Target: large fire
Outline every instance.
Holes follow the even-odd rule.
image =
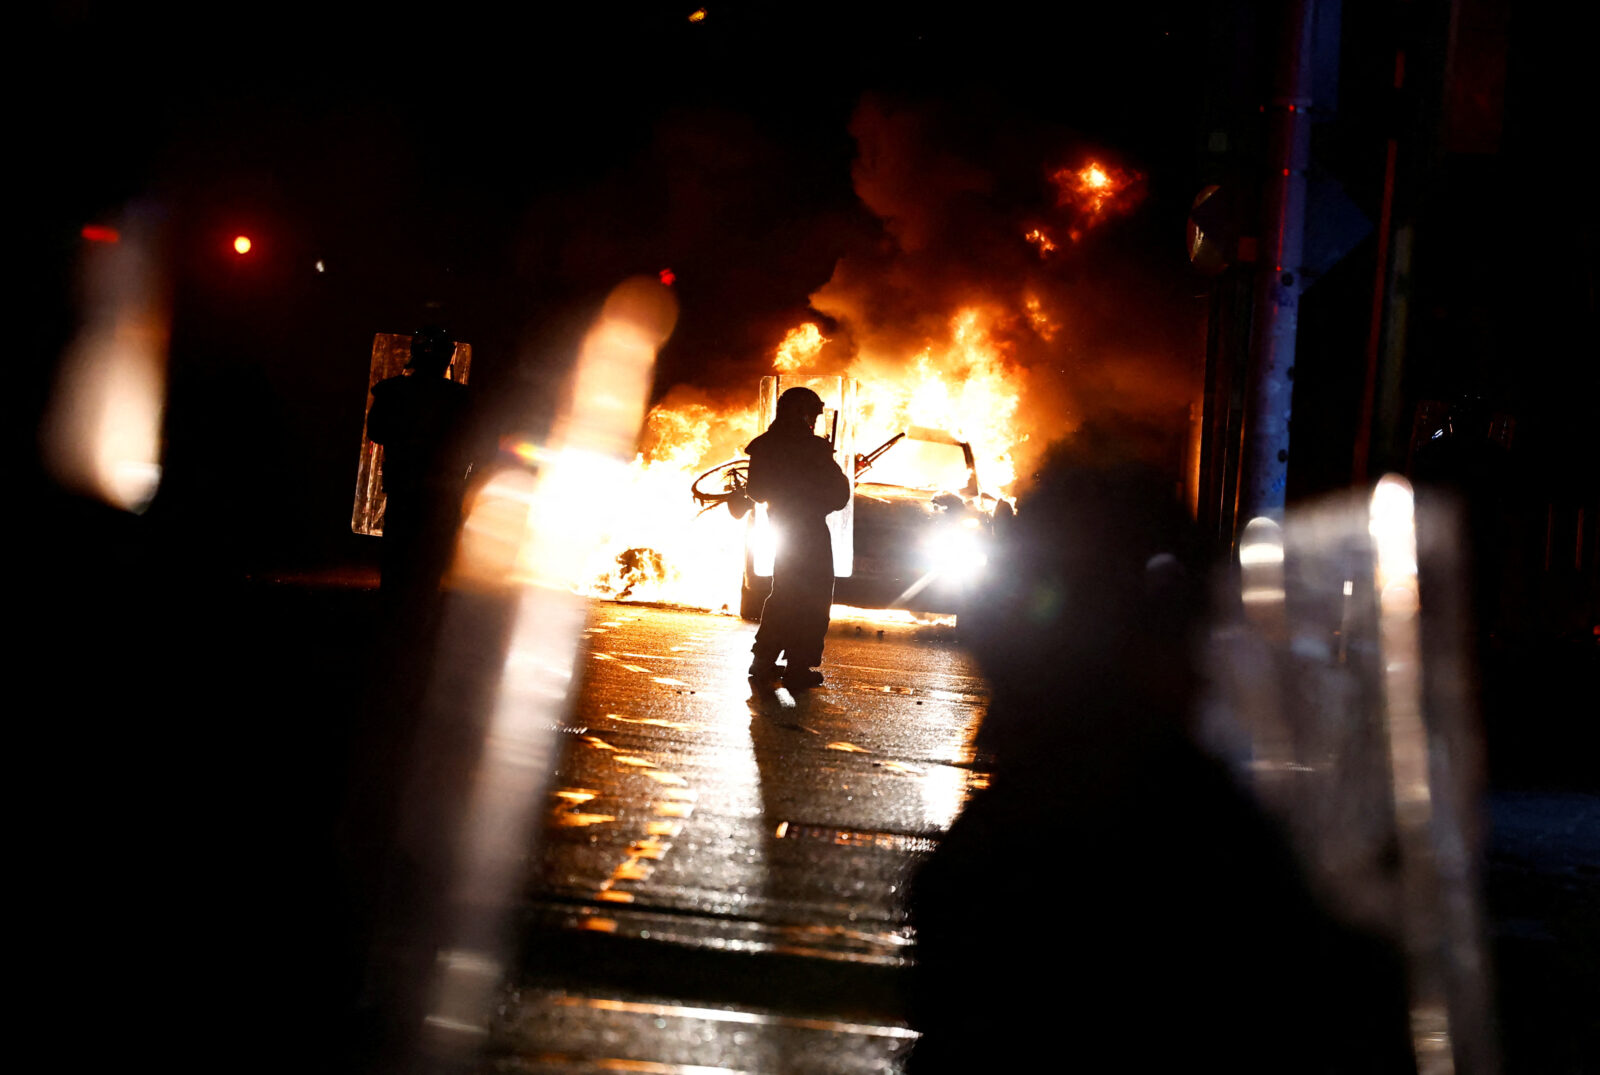
[[[665,602],[712,609],[737,608],[745,524],[720,507],[700,513],[688,490],[696,477],[716,465],[742,457],[744,446],[761,431],[757,404],[758,386],[754,379],[741,396],[720,400],[698,395],[668,397],[651,410],[624,488],[597,492],[617,507],[611,538],[592,555],[593,595],[628,600]],[[857,450],[865,452],[912,425],[946,430],[972,443],[979,476],[987,490],[1004,496],[1015,481],[1014,449],[1029,437],[1016,420],[1024,374],[1009,358],[996,329],[1018,317],[1037,327],[1045,317],[1031,295],[1024,311],[972,305],[954,313],[941,335],[912,354],[858,354],[842,372],[858,381]],[[817,324],[808,321],[791,329],[773,351],[772,370],[784,376],[817,372],[825,337]]]
[[[1031,452],[1030,431],[1020,421],[1028,355],[1014,352],[1018,347],[1060,349],[1061,316],[1047,290],[1027,277],[1004,298],[1005,287],[932,308],[948,310],[942,319],[926,320],[926,306],[906,322],[925,325],[920,331],[873,335],[861,321],[880,318],[824,292],[819,306],[840,324],[835,342],[816,321],[796,323],[772,347],[768,371],[752,371],[748,385],[729,385],[723,395],[677,389],[651,409],[624,487],[595,491],[614,520],[609,539],[593,552],[592,595],[717,609],[738,607],[746,523],[718,505],[702,512],[689,489],[699,475],[743,456],[745,446],[762,430],[758,404],[760,373],[771,372],[785,378],[843,374],[857,381],[856,452],[867,453],[897,433],[915,426],[944,430],[971,444],[979,479],[987,492],[1011,496],[1017,475],[1017,451]],[[1142,175],[1093,159],[1081,159],[1073,165],[1045,171],[1056,204],[1021,231],[1043,260],[1052,260],[1112,216],[1130,211],[1143,196]],[[909,275],[892,286],[904,289]],[[871,186],[874,199],[887,196]]]

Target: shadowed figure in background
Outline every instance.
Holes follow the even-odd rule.
[[[1169,478],[1122,456],[1116,445],[1091,446],[1053,454],[1020,501],[1015,522],[994,562],[1007,565],[988,602],[962,617],[964,632],[990,681],[993,700],[976,744],[993,758],[993,774],[912,881],[910,912],[919,943],[913,983],[913,1023],[923,1034],[911,1057],[911,1072],[1086,1070],[1373,1073],[1411,1071],[1402,964],[1392,946],[1344,927],[1321,910],[1284,839],[1223,767],[1197,748],[1189,730],[1198,679],[1192,661],[1202,604],[1187,526]]]
[[[395,1028],[421,1018],[422,990],[431,966],[412,950],[413,938],[430,936],[442,869],[431,835],[407,817],[424,816],[446,797],[439,773],[467,769],[461,742],[441,734],[428,723],[427,695],[431,682],[452,677],[454,699],[464,712],[475,711],[468,684],[476,682],[436,644],[445,609],[441,584],[454,555],[469,471],[486,449],[478,443],[469,390],[446,376],[456,350],[450,332],[430,325],[413,335],[406,372],[375,384],[366,426],[371,440],[383,446],[382,479],[385,502],[381,543],[380,623],[360,725],[354,733],[341,836],[348,880],[356,995],[352,1048],[375,1055],[410,1040]],[[470,723],[456,723],[463,740],[473,734]],[[370,1070],[392,1070],[386,1059],[373,1061]]]
[[[766,503],[776,537],[772,590],[764,605],[755,642],[750,677],[768,685],[778,680],[780,656],[787,662],[781,673],[784,685],[792,689],[819,686],[823,680],[820,667],[832,600],[834,573],[830,532],[825,518],[849,504],[850,482],[833,458],[831,443],[812,432],[824,408],[821,398],[812,390],[798,387],[786,390],[778,399],[776,417],[768,430],[750,442],[747,493],[752,500]]]
[[[382,483],[386,499],[382,543],[382,585],[390,611],[426,616],[453,553],[473,451],[470,436],[470,398],[468,389],[445,376],[455,349],[449,332],[430,325],[413,336],[407,373],[376,384],[367,423],[370,440],[383,446]]]

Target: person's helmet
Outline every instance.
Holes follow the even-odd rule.
[[[421,328],[413,336],[411,342],[411,358],[408,366],[441,370],[450,362],[455,346],[450,332],[441,326],[429,325]]]
[[[790,416],[808,422],[812,421],[824,411],[823,399],[814,391],[804,387],[795,387],[782,392],[777,403],[777,417],[782,419]]]

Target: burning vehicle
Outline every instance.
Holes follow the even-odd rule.
[[[836,600],[864,608],[900,608],[931,612],[957,612],[982,595],[984,579],[995,566],[991,562],[996,528],[1005,526],[1014,513],[1010,501],[985,490],[980,483],[972,446],[945,431],[914,427],[894,435],[871,452],[857,457],[854,497],[854,554],[852,575],[836,580]]]
[[[1056,268],[1082,267],[1091,231],[1137,207],[1144,194],[1142,174],[1089,156],[1057,156],[1043,167],[1050,201],[994,220],[995,255],[973,260],[966,246],[922,247],[909,259],[884,190],[897,185],[878,173],[906,149],[895,117],[864,111],[858,179],[874,184],[864,203],[882,219],[884,243],[848,253],[807,303],[818,318],[793,324],[764,357],[763,378],[743,353],[707,356],[706,379],[668,385],[647,414],[633,461],[588,508],[613,515],[590,560],[586,596],[756,615],[768,591],[774,537],[762,507],[748,501],[739,454],[773,421],[777,380],[817,390],[827,408],[816,431],[831,441],[835,463],[856,481],[849,506],[829,516],[838,601],[866,607],[928,611],[959,610],[981,600],[1008,566],[994,561],[993,533],[1010,519],[1019,471],[1060,437],[1071,436],[1102,397],[1121,411],[1178,405],[1170,361],[1119,342],[1087,345],[1067,320],[1076,300]],[[759,404],[729,373],[732,362],[763,381]],[[1084,327],[1092,331],[1102,315],[1085,307]]]
[[[995,567],[991,560],[997,526],[1003,528],[1014,514],[1011,501],[982,487],[972,445],[949,431],[913,425],[898,431],[867,453],[851,453],[853,383],[839,377],[833,397],[841,405],[825,409],[817,431],[834,445],[836,458],[853,478],[852,503],[829,519],[835,538],[835,601],[859,607],[956,614],[982,596],[985,578]],[[745,486],[747,460],[736,459],[705,472],[694,481],[690,491],[704,513],[722,505],[745,524],[739,612],[744,619],[757,619],[770,589],[774,551],[781,538],[762,506],[749,500]],[[763,402],[777,399],[779,378],[763,378]]]

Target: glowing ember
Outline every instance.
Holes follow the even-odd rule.
[[[829,340],[821,335],[820,330],[816,324],[807,322],[789,331],[778,347],[773,362],[773,368],[781,372],[793,372],[811,367],[819,356],[821,349]]]
[[[1144,177],[1138,172],[1119,169],[1092,160],[1080,168],[1061,168],[1050,176],[1057,189],[1057,206],[1070,208],[1085,218],[1088,225],[1096,224],[1109,208],[1114,206],[1120,211],[1129,211],[1140,200],[1133,189]]]
[[[1036,245],[1039,251],[1040,258],[1044,258],[1057,249],[1057,245],[1042,228],[1033,228],[1024,235],[1025,240]]]

